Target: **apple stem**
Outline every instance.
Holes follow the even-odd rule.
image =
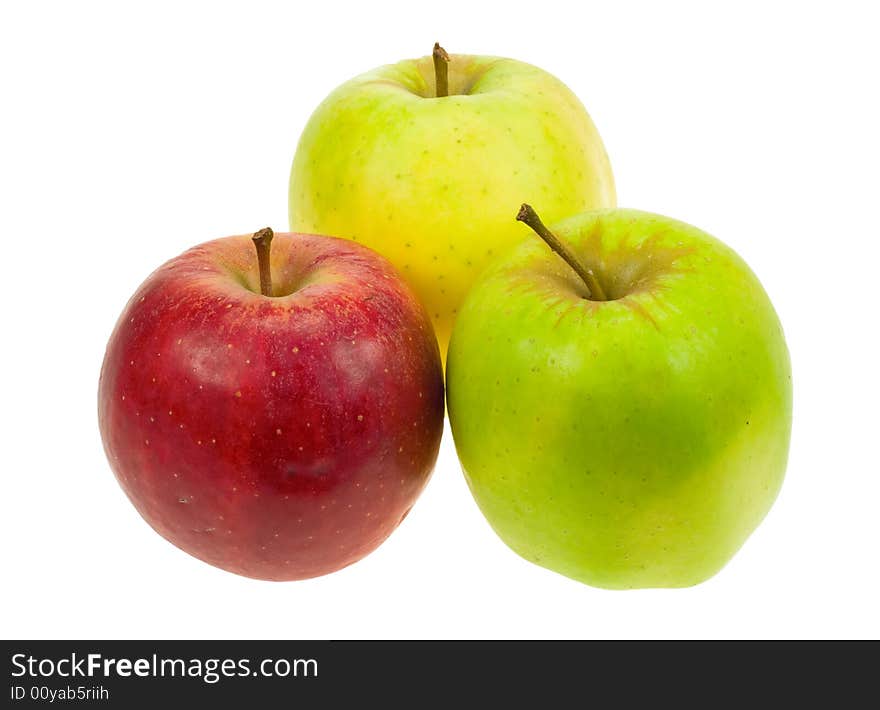
[[[519,210],[516,219],[526,224],[540,237],[547,243],[549,247],[563,259],[577,274],[587,287],[587,298],[591,300],[607,301],[606,295],[592,270],[585,265],[581,261],[569,246],[562,241],[545,226],[536,212],[530,205],[524,203]]]
[[[446,50],[441,47],[439,43],[435,43],[433,49],[433,59],[435,75],[436,97],[444,97],[448,96],[448,65],[450,58]]]
[[[257,253],[259,267],[260,287],[262,295],[267,296],[272,296],[273,292],[270,261],[271,242],[273,238],[274,234],[272,229],[267,227],[260,230],[253,235],[252,239],[255,245]]]

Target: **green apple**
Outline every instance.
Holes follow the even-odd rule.
[[[571,217],[548,230],[525,204],[518,218],[533,227],[558,253],[536,238],[526,240],[486,270],[463,303],[451,340],[447,370],[448,408],[455,443],[468,484],[482,512],[505,543],[526,559],[588,584],[608,588],[679,587],[700,583],[722,569],[768,512],[782,484],[788,454],[792,404],[790,361],[780,322],[759,280],[732,249],[700,230],[669,218],[632,210],[604,210]]]
[[[356,240],[387,256],[414,288],[433,319],[443,355],[457,310],[470,286],[492,257],[514,245],[523,235],[510,218],[510,200],[526,194],[538,194],[547,218],[560,218],[579,211],[615,205],[615,190],[609,162],[598,132],[581,103],[563,83],[543,70],[515,60],[481,56],[447,55],[437,46],[434,56],[384,66],[352,79],[332,92],[313,113],[299,142],[290,176],[289,208],[292,231],[331,234]]]

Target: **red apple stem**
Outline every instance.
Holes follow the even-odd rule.
[[[432,55],[433,59],[435,75],[436,97],[444,97],[448,96],[448,65],[450,58],[446,51],[439,44],[435,42]]]
[[[587,299],[603,301],[607,300],[606,295],[593,271],[583,263],[569,246],[562,241],[545,226],[536,212],[530,205],[524,203],[519,210],[516,219],[528,225],[556,253],[575,271],[587,287]]]
[[[274,234],[272,229],[267,227],[260,230],[254,234],[252,238],[256,248],[259,266],[260,288],[262,295],[267,296],[273,296],[273,291],[270,262],[271,244]]]

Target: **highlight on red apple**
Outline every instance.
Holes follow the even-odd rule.
[[[143,518],[163,537],[200,560],[238,574],[266,580],[296,580],[326,574],[357,561],[381,544],[403,519],[426,484],[436,460],[443,427],[444,405],[441,361],[430,319],[414,294],[383,257],[351,241],[316,235],[278,234],[266,228],[253,235],[224,238],[198,245],[160,267],[138,288],[121,315],[107,347],[99,383],[99,423],[106,454],[120,485]]]

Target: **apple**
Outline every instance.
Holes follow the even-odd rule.
[[[268,580],[294,580],[325,574],[357,561],[382,543],[404,518],[428,480],[438,452],[444,417],[442,368],[430,320],[412,292],[384,258],[353,242],[316,235],[278,234],[270,255],[271,230],[262,230],[254,237],[236,236],[204,243],[167,262],[143,283],[126,306],[109,341],[98,387],[100,429],[108,459],[122,488],[143,518],[163,537],[202,561],[241,575]]]
[[[443,357],[457,310],[473,282],[493,256],[513,246],[523,236],[509,216],[511,195],[538,194],[547,218],[556,219],[584,210],[615,206],[615,190],[610,165],[600,136],[580,101],[560,80],[540,69],[515,60],[484,56],[446,55],[438,45],[433,55],[378,68],[351,80],[333,91],[311,116],[299,142],[292,165],[289,187],[290,226],[293,230],[331,234],[359,241],[388,257],[417,292],[433,320]]]
[[[526,240],[487,269],[464,303],[452,336],[447,367],[447,403],[455,444],[469,488],[492,527],[507,545],[528,560],[588,584],[606,588],[677,587],[693,585],[713,576],[735,553],[767,513],[780,489],[787,461],[792,409],[790,361],[780,322],[760,282],[735,252],[704,232],[674,219],[632,210],[603,210],[571,217],[548,229],[526,204],[517,218],[533,227],[553,249],[536,239]]]

